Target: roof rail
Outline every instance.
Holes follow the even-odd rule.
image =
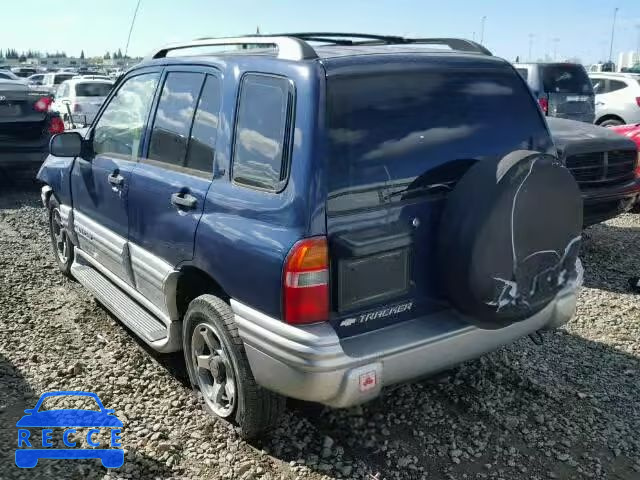
[[[476,53],[492,56],[492,52],[479,43],[470,40],[457,38],[407,38],[405,43],[414,44],[422,44],[445,45],[453,50]]]
[[[246,47],[250,45],[256,45],[273,46],[277,48],[277,58],[289,60],[295,60],[316,59],[317,55],[314,49],[302,39],[291,36],[261,36],[248,36],[224,38],[208,38],[195,40],[190,42],[176,43],[166,45],[150,53],[144,60],[163,58],[167,56],[168,52],[174,50],[203,47],[211,46],[234,45]]]

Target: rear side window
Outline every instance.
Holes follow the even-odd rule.
[[[616,80],[609,80],[609,87],[608,91],[611,92],[617,91],[627,87],[627,85],[625,82]]]
[[[471,163],[477,160],[500,157],[518,149],[550,151],[551,140],[540,113],[526,86],[513,70],[505,68],[487,71],[420,71],[329,77],[327,82],[327,109],[329,213],[377,206],[384,202],[401,201],[401,190],[428,185],[444,185],[456,181]]]
[[[176,166],[183,167],[186,156],[189,135],[197,102],[199,98],[205,75],[201,73],[181,72],[170,72],[167,76],[163,87],[152,130],[148,155],[149,159]]]
[[[528,78],[528,70],[525,68],[516,68],[516,71],[521,75],[523,79],[527,80]]]
[[[216,148],[217,133],[219,122],[219,115],[221,104],[221,97],[220,80],[212,75],[208,75],[199,101],[193,124],[185,166],[191,169],[211,174]]]
[[[107,96],[112,87],[112,85],[108,83],[96,82],[89,82],[87,83],[79,83],[75,85],[75,95],[79,97],[103,97]]]
[[[560,65],[546,65],[542,67],[543,90],[547,93],[572,93],[589,94],[593,93],[591,83],[583,67],[579,65],[566,64]]]
[[[591,80],[593,88],[594,94],[600,94],[607,93],[606,80],[607,79],[596,78],[591,79]]]
[[[74,76],[72,75],[55,75],[54,78],[54,84],[60,84],[65,81],[70,79]]]
[[[271,191],[279,191],[287,175],[287,158],[289,130],[293,92],[289,81],[285,78],[255,74],[247,74],[242,80],[235,135],[233,166],[233,178],[235,182],[254,187]]]

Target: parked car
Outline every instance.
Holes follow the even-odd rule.
[[[547,125],[531,93],[512,67],[477,43],[456,39],[416,39],[349,34],[299,34],[202,40],[164,47],[124,74],[84,136],[72,131],[58,135],[51,141],[51,155],[39,172],[56,262],[63,273],[75,277],[140,338],[159,352],[183,350],[191,382],[210,412],[237,425],[244,437],[256,436],[276,422],[286,396],[343,408],[373,399],[387,386],[437,372],[531,334],[565,324],[573,314],[582,273],[577,255],[581,236],[582,201],[574,177],[557,159]],[[210,46],[260,47],[211,55]]]
[[[639,151],[637,168],[636,171],[636,176],[640,178],[640,123],[636,124],[624,125],[619,126],[615,126],[611,127],[612,130],[626,137],[632,141],[637,145]],[[636,203],[634,207],[633,211],[640,214],[640,198]]]
[[[53,134],[62,132],[65,128],[61,119],[57,114],[48,111],[51,98],[33,93],[25,83],[0,80],[0,172],[6,176],[12,177],[28,175],[32,179],[48,153],[49,140]]]
[[[30,67],[12,67],[11,70],[13,73],[19,77],[24,78],[29,77],[29,76],[37,73],[37,72],[36,68]]]
[[[34,86],[39,86],[43,85],[43,83],[45,75],[44,73],[39,73],[30,76],[26,79],[28,84]]]
[[[25,83],[25,79],[16,75],[16,74],[9,70],[0,70],[0,81],[6,82],[7,81],[13,81],[21,83]]]
[[[45,74],[43,81],[42,86],[49,94],[55,95],[58,89],[58,86],[67,80],[71,79],[75,74],[70,72],[55,72]]]
[[[527,82],[539,102],[541,108],[547,116],[563,118],[591,123],[595,120],[594,101],[594,94],[592,86],[586,71],[582,65],[569,63],[517,63],[513,66]]]
[[[595,94],[596,118],[595,123],[602,126],[613,126],[640,122],[640,75],[625,73],[595,73],[590,75]]]
[[[84,126],[92,123],[97,112],[112,88],[113,82],[109,80],[94,79],[81,77],[65,81],[59,86],[55,96],[55,100],[51,106],[52,110],[58,112],[65,122]]]
[[[638,172],[638,152],[636,144],[607,128],[564,119],[548,118],[548,124],[560,157],[575,177],[581,190],[584,204],[584,227],[610,219],[633,208],[640,195],[640,176]]]

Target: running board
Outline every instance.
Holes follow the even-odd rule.
[[[165,352],[174,351],[180,349],[180,327],[179,322],[171,322],[169,328],[156,317],[144,308],[114,284],[106,277],[91,266],[78,263],[76,259],[72,265],[71,270],[72,275],[86,288],[110,311],[123,323],[154,349]]]

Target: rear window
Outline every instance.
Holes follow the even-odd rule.
[[[73,76],[73,74],[68,74],[70,75],[55,75],[54,78],[54,84],[58,85],[67,80],[71,79]]]
[[[564,65],[547,65],[542,67],[543,90],[547,93],[572,93],[589,94],[593,93],[592,85],[583,67],[579,65],[562,64]]]
[[[103,97],[107,96],[111,89],[112,85],[108,83],[93,82],[87,83],[80,83],[76,84],[75,89],[75,95],[79,97]]]
[[[474,161],[489,157],[501,157],[516,149],[547,151],[551,146],[551,141],[539,111],[524,81],[512,70],[448,71],[398,72],[364,76],[329,77],[327,106],[329,171],[328,178],[330,196],[328,206],[330,212],[376,205],[383,201],[400,200],[400,196],[375,194],[409,187],[417,179],[419,184],[436,170],[448,172],[445,181],[456,180]]]

